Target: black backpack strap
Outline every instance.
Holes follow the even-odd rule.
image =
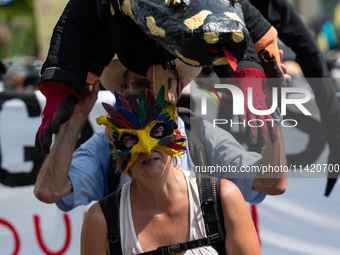
[[[226,255],[225,248],[225,241],[224,243],[225,236],[223,214],[221,202],[220,197],[220,179],[209,177],[205,177],[199,174],[196,174],[196,180],[198,187],[200,203],[205,225],[206,233],[207,237],[183,243],[173,244],[159,247],[155,250],[147,252],[140,254],[147,255],[168,255],[173,254],[178,252],[182,252],[187,250],[210,245],[221,255]]]
[[[204,246],[209,246],[215,244],[213,243],[219,242],[221,238],[220,237],[219,233],[216,233],[216,234],[209,236],[208,237],[182,243],[173,244],[159,247],[155,250],[139,254],[148,255],[167,255],[174,254],[178,252],[183,252],[190,249],[198,248]]]
[[[122,253],[121,249],[119,221],[119,212],[120,204],[121,190],[112,193],[101,200],[99,202],[100,205],[106,220],[108,229],[108,239],[110,243],[110,254],[114,254],[121,255]]]
[[[224,243],[225,236],[224,221],[222,208],[220,196],[220,179],[215,178],[211,177],[206,177],[196,173],[196,180],[198,187],[200,202],[205,225],[206,232],[207,236],[215,234],[219,234],[221,238],[219,243],[218,241],[212,245],[215,250],[220,254],[226,255],[225,248],[225,241]]]
[[[188,140],[189,146],[190,155],[193,162],[196,166],[201,166],[203,167],[209,165],[209,164],[205,148],[205,132],[204,128],[203,119],[195,114],[187,108],[179,107],[178,112],[179,116],[181,117],[185,124],[186,135]]]

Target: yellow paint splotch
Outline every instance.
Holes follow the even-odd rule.
[[[189,29],[193,30],[198,28],[203,25],[205,20],[208,15],[212,14],[212,12],[208,10],[202,10],[197,14],[185,20],[184,23]]]
[[[157,26],[155,20],[152,16],[150,16],[146,18],[146,22],[147,26],[149,29],[152,35],[157,36],[163,37],[164,39],[165,35],[165,30],[162,28]]]

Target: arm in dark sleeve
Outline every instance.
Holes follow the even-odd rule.
[[[255,7],[249,3],[249,0],[240,0],[240,2],[244,16],[245,23],[248,30],[252,37],[253,42],[255,43],[263,37],[268,31],[271,27],[271,25]]]
[[[312,35],[299,16],[296,12],[293,6],[286,0],[251,0],[251,2],[272,25],[277,29],[278,33],[280,39],[296,53],[302,54],[306,56],[315,54],[319,53],[319,50]]]
[[[98,39],[96,46],[94,53],[93,51],[92,62],[89,71],[96,75],[96,76],[100,77],[101,74],[105,66],[107,66],[110,62],[115,54],[115,51],[111,41],[109,31],[108,32],[107,26],[105,26],[102,33]]]
[[[277,30],[280,39],[296,53],[296,60],[300,65],[305,77],[312,78],[325,78],[323,79],[308,79],[309,82],[314,92],[316,102],[319,108],[323,126],[324,126],[327,133],[327,139],[330,149],[330,153],[328,159],[328,164],[338,164],[340,147],[339,148],[340,133],[338,128],[340,124],[340,106],[329,74],[327,66],[320,51],[317,46],[314,38],[297,13],[292,5],[286,0],[250,0]],[[325,196],[329,195],[335,183],[337,177],[329,173],[327,186]]]
[[[253,41],[255,45],[255,48],[258,53],[263,50],[267,50],[271,56],[275,57],[277,63],[280,63],[280,59],[277,42],[277,31],[254,6],[250,4],[249,0],[242,0],[240,1],[243,13],[247,28],[252,37]],[[268,76],[268,77],[272,77],[271,72],[272,68],[264,67]]]
[[[74,88],[80,94],[85,83],[88,71],[98,74],[104,67],[97,67],[105,64],[110,61],[114,54],[114,50],[109,47],[109,51],[103,56],[103,52],[109,43],[108,36],[106,32],[107,29],[105,23],[100,21],[98,15],[96,1],[88,0],[70,0],[54,29],[47,58],[42,69],[42,73],[41,82],[52,81],[56,81],[64,83]],[[104,46],[100,44],[96,47],[97,43],[99,39]]]

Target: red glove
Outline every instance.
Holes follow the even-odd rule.
[[[252,102],[255,109],[260,110],[267,110],[265,103],[265,96],[263,92],[266,82],[265,76],[263,72],[255,68],[245,68],[235,72],[228,80],[227,83],[235,85],[242,90],[244,97],[245,102],[244,109],[244,115],[239,115],[239,123],[245,121],[245,125],[239,124],[240,133],[245,133],[247,127],[250,127],[249,138],[251,143],[256,144],[259,138],[261,148],[266,146],[267,136],[267,131],[269,130],[271,141],[274,142],[277,140],[277,134],[276,125],[271,115],[256,115],[252,113],[249,109],[248,102],[248,88],[251,87],[252,89]],[[226,89],[226,92],[229,97],[232,97],[230,91]],[[254,120],[249,123],[251,126],[247,125],[249,120]],[[257,126],[259,127],[252,127]]]
[[[75,105],[79,102],[80,97],[76,90],[70,86],[64,83],[52,81],[47,82],[42,82],[39,86],[41,92],[46,98],[46,104],[44,109],[42,113],[42,122],[37,132],[35,140],[35,145],[37,153],[45,152],[43,153],[48,155],[52,140],[52,134],[55,134],[59,132],[60,125],[64,123],[72,116]]]

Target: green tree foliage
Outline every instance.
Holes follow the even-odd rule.
[[[32,56],[36,55],[36,33],[34,19],[33,5],[32,0],[15,0],[9,5],[4,7],[0,7],[0,55],[4,58],[10,58],[14,56],[28,55]]]

